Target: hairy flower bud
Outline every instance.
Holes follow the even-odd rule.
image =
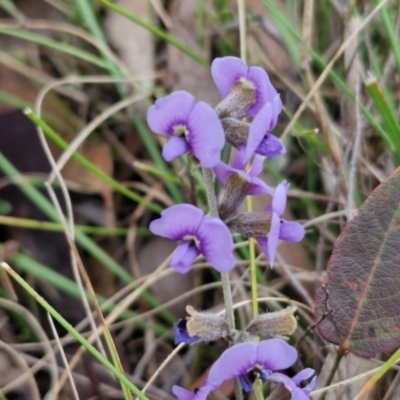
[[[265,237],[269,234],[271,226],[272,214],[268,212],[244,212],[234,215],[230,220],[226,222],[229,227],[237,232],[246,238],[253,237]]]
[[[240,119],[246,116],[246,112],[256,101],[256,92],[254,84],[250,81],[243,78],[236,82],[228,96],[223,99],[218,105],[215,110],[220,119],[223,119],[228,117],[233,118]]]
[[[253,187],[253,184],[248,181],[242,176],[238,173],[232,173],[228,178],[226,183],[221,191],[218,201],[218,209],[221,220],[226,220],[236,213],[238,209],[241,205],[245,198]]]
[[[221,338],[225,338],[229,336],[229,328],[228,323],[224,317],[218,316],[211,313],[203,312],[196,311],[192,306],[188,305],[186,308],[187,313],[191,316],[187,320],[186,327],[188,332],[191,337],[198,336],[204,341],[208,342],[217,340]]]
[[[270,312],[262,314],[253,319],[246,328],[245,331],[249,332],[252,336],[259,336],[262,340],[266,339],[275,338],[287,339],[287,336],[292,335],[297,326],[297,319],[293,316],[297,308],[296,306],[289,306],[283,310],[274,312]]]
[[[224,130],[226,141],[233,146],[239,149],[241,145],[246,145],[248,140],[249,134],[250,124],[246,122],[233,118],[225,118],[221,120],[221,122]]]

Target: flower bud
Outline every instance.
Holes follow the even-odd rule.
[[[226,222],[229,227],[237,232],[246,238],[253,237],[265,237],[269,234],[271,226],[272,214],[268,212],[244,212],[234,215],[230,220]]]
[[[273,338],[278,338],[285,339],[294,332],[297,326],[297,320],[293,315],[297,308],[296,306],[289,306],[283,310],[272,312],[262,314],[252,320],[245,330],[254,336],[259,336],[261,340]]]
[[[220,218],[225,221],[235,214],[249,192],[253,188],[253,184],[245,179],[245,178],[238,173],[232,173],[228,178],[220,194],[218,202],[218,210]]]
[[[250,124],[239,120],[234,118],[225,118],[221,120],[221,122],[224,130],[226,141],[233,146],[239,149],[241,145],[246,145],[248,140],[249,134]]]
[[[191,337],[199,336],[202,340],[208,342],[217,340],[221,338],[225,338],[229,336],[229,328],[228,323],[224,317],[218,316],[211,313],[203,312],[196,311],[192,306],[187,306],[186,309],[187,313],[191,316],[187,320],[186,326],[188,332]]]
[[[250,81],[246,79],[241,79],[236,82],[228,96],[225,97],[218,105],[215,110],[221,120],[228,117],[233,118],[240,119],[246,116],[246,112],[256,101],[256,92],[254,84]]]

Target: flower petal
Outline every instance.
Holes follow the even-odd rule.
[[[302,381],[310,378],[315,372],[315,370],[311,368],[305,368],[294,376],[292,379],[296,384],[298,387]]]
[[[177,322],[173,324],[175,331],[175,342],[174,342],[176,345],[182,343],[190,344],[197,341],[201,339],[201,337],[199,336],[190,336],[186,327],[186,319],[182,319]]]
[[[251,66],[248,71],[247,78],[252,81],[256,88],[256,102],[246,111],[249,116],[255,117],[257,114],[266,103],[272,102],[273,98],[276,96],[277,92],[271,83],[268,75],[265,70],[261,68],[256,66]]]
[[[235,168],[221,161],[220,161],[213,167],[213,171],[219,181],[224,184],[227,182],[229,176],[233,173],[238,172]]]
[[[234,169],[241,170],[245,171],[248,161],[248,159],[246,162],[246,145],[242,144],[238,150],[235,153],[232,165]]]
[[[168,162],[169,162],[178,157],[186,153],[190,150],[189,146],[184,137],[172,136],[170,140],[167,142],[162,151],[162,155],[164,159]]]
[[[172,392],[178,399],[179,400],[194,400],[195,396],[195,394],[179,386],[175,385],[172,388]]]
[[[257,177],[253,177],[249,180],[253,186],[248,193],[249,195],[264,194],[268,194],[272,196],[273,194],[273,190],[261,179]]]
[[[211,68],[211,73],[214,81],[222,98],[225,98],[231,91],[237,81],[242,77],[247,77],[247,73],[248,69],[247,65],[240,59],[232,56],[217,58],[213,61]]]
[[[221,123],[213,108],[204,102],[199,102],[194,107],[189,116],[187,126],[189,132],[188,139],[189,145],[193,153],[205,168],[213,168],[220,160],[220,152],[224,146],[225,142],[225,134]]]
[[[272,213],[271,227],[269,232],[268,237],[257,237],[256,239],[262,248],[263,251],[269,260],[272,269],[274,260],[277,248],[279,238],[280,224],[280,218],[276,213]]]
[[[289,188],[290,185],[284,180],[278,185],[274,193],[272,203],[272,211],[274,212],[280,217],[282,216],[285,210],[286,206],[287,196],[287,192]]]
[[[232,236],[228,228],[220,219],[206,216],[199,228],[197,234],[200,243],[199,245],[201,252],[205,258],[214,268],[220,272],[228,272],[236,265],[236,259],[233,254],[234,245]]]
[[[255,151],[263,140],[265,136],[268,132],[268,128],[271,122],[272,116],[272,107],[270,103],[266,103],[262,108],[257,114],[250,125],[248,141],[247,140],[245,161],[248,162]]]
[[[303,226],[299,223],[295,222],[290,222],[285,220],[281,220],[280,230],[279,237],[282,240],[293,242],[298,242],[302,240],[304,238],[305,234],[305,230]]]
[[[276,94],[273,99],[272,102],[272,108],[273,110],[271,124],[269,127],[269,131],[271,131],[275,126],[277,122],[278,117],[282,110],[282,102],[279,94]]]
[[[218,360],[213,365],[210,370],[206,383],[207,385],[211,385],[216,388],[217,388],[221,385],[223,381],[237,377],[245,373],[257,363],[257,348],[258,344],[253,342],[247,342],[235,345],[225,350]]]
[[[147,116],[147,121],[149,126],[152,131],[158,134],[171,135],[173,134],[173,127],[176,125],[182,124],[186,125],[187,118],[195,104],[195,98],[189,93],[185,91],[176,91],[169,95],[156,101],[154,105],[149,108]]]
[[[303,388],[303,391],[308,394],[312,392],[315,388],[317,381],[318,376],[315,376],[308,385]]]
[[[273,339],[265,340],[259,343],[257,350],[257,363],[263,366],[267,370],[271,371],[284,369],[288,368],[294,364],[298,358],[298,354],[296,349],[285,341],[282,339],[277,338]]]
[[[161,218],[155,220],[151,222],[149,228],[152,233],[160,236],[174,240],[182,240],[185,235],[195,235],[204,217],[203,211],[193,205],[187,204],[178,204],[180,205],[175,205],[168,208],[161,213]]]
[[[253,160],[249,173],[249,174],[251,177],[255,177],[259,175],[263,170],[264,166],[263,158],[261,156],[257,155],[256,155]]]
[[[180,243],[173,254],[170,264],[176,271],[182,274],[185,274],[190,271],[192,265],[196,258],[200,255],[200,251],[192,242],[188,241],[184,241]]]
[[[258,154],[265,156],[269,158],[274,158],[278,156],[282,155],[286,153],[286,149],[280,139],[273,135],[269,133],[264,136],[264,137],[254,151]]]

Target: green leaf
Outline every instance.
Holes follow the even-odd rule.
[[[319,333],[327,340],[339,346],[339,353],[352,352],[357,355],[370,358],[382,352],[392,352],[400,346],[400,270],[400,168],[399,168],[370,195],[354,218],[348,223],[335,243],[333,253],[329,261],[327,274],[324,280],[325,288],[321,287],[316,294],[315,315],[318,320],[331,309],[332,311],[318,326]]]

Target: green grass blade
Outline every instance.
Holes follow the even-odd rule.
[[[150,400],[139,389],[110,362],[91,344],[71,325],[42,297],[21,277],[5,263],[3,261],[1,265],[29,294],[33,298],[56,320],[89,352],[105,367],[124,385],[141,400]]]
[[[31,219],[21,218],[3,215],[0,211],[0,225],[10,226],[35,230],[41,230],[57,232],[63,232],[64,230],[63,226],[57,223],[46,221],[42,221]],[[127,236],[129,232],[129,228],[112,228],[96,226],[75,225],[75,229],[87,234],[99,235],[122,236]],[[137,227],[136,234],[141,235],[149,235],[150,233],[148,228]]]
[[[95,166],[79,153],[76,152],[71,156],[86,169],[91,172],[118,192],[136,203],[146,206],[148,209],[157,213],[161,213],[162,208],[154,204],[147,201],[137,194],[126,188],[110,177]],[[29,109],[25,111],[26,116],[37,126],[41,128],[45,134],[47,136],[57,144],[58,146],[64,150],[69,147],[68,143],[63,140],[58,134],[41,119],[30,110]]]
[[[108,66],[102,59],[76,47],[63,43],[29,31],[24,31],[19,29],[7,28],[0,28],[0,33],[3,34],[16,37],[42,45],[76,57],[104,69],[108,69]]]
[[[395,154],[397,161],[400,162],[400,126],[396,116],[392,111],[385,97],[381,87],[378,83],[375,78],[370,78],[366,84],[366,88],[368,93],[374,104],[382,120],[385,128],[385,133],[384,137],[387,142]]]
[[[59,218],[57,212],[54,207],[47,198],[43,195],[34,187],[24,180],[21,175],[0,151],[0,168],[21,191],[47,216],[55,222],[59,222]],[[94,242],[78,229],[75,233],[76,240],[79,245],[87,251],[97,260],[109,270],[124,283],[131,283],[133,280],[132,276],[120,265]],[[158,302],[149,292],[145,291],[142,294],[143,299],[152,307],[160,306]],[[163,310],[159,313],[164,317],[167,322],[171,323],[175,322],[175,316],[167,310]]]
[[[161,39],[177,48],[187,55],[192,58],[200,64],[207,68],[211,68],[209,62],[205,60],[199,55],[186,46],[176,39],[169,35],[164,31],[128,12],[124,9],[118,6],[107,0],[99,0],[99,2],[111,10],[116,12],[121,15],[130,20],[136,24],[146,29],[150,32],[157,36]]]

